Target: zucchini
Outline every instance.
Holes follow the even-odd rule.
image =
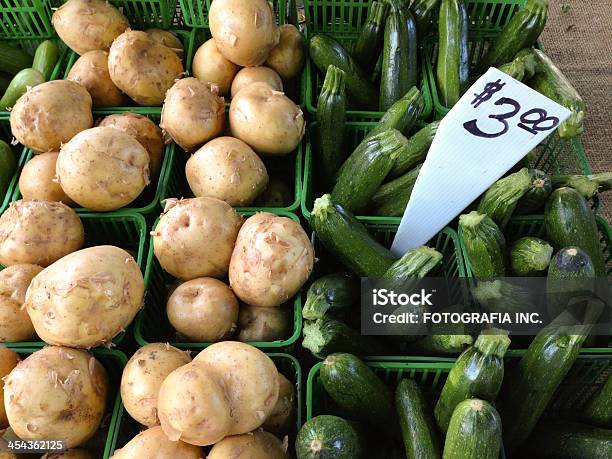
[[[416,181],[422,165],[418,165],[414,169],[391,181],[382,185],[373,195],[368,206],[373,215],[396,217],[401,217],[406,209],[412,190]]]
[[[463,328],[458,334],[435,334],[428,335],[410,344],[409,349],[410,353],[415,353],[419,355],[458,355],[473,344],[473,340],[472,336],[459,333],[463,333]],[[447,326],[444,328],[448,331]]]
[[[315,321],[308,321],[304,324],[303,333],[303,347],[309,350],[315,355],[324,357],[336,352],[346,352],[362,356],[390,354],[381,341],[369,336],[362,336],[359,331],[353,329],[341,321],[330,317],[324,317]]]
[[[495,67],[511,60],[520,51],[535,44],[543,29],[546,23],[548,10],[548,0],[528,0],[525,6],[516,13],[497,36],[479,63],[479,73],[485,73],[491,66]]]
[[[310,39],[309,46],[310,57],[320,72],[326,72],[329,65],[334,65],[345,72],[346,76],[346,89],[352,104],[355,108],[369,110],[378,110],[378,89],[369,81],[368,76],[357,64],[339,42],[327,35],[315,35]]]
[[[432,25],[433,14],[438,8],[441,0],[415,0],[410,6],[410,10],[416,23],[417,33],[419,40],[426,36]]]
[[[375,65],[375,66],[369,79],[373,84],[375,84],[379,83],[381,74],[382,72],[382,64],[383,56],[381,51]]]
[[[359,277],[381,277],[396,260],[389,250],[373,239],[366,228],[354,216],[339,205],[332,203],[330,195],[326,194],[315,201],[311,222],[314,230],[326,249],[330,251],[344,266]]]
[[[389,176],[393,178],[401,176],[420,163],[424,161],[438,129],[440,121],[435,121],[428,124],[409,138],[405,147],[395,162]]]
[[[453,412],[444,446],[443,459],[495,459],[499,458],[502,441],[502,424],[497,410],[487,401],[475,398],[471,398],[460,403]]]
[[[322,171],[328,182],[332,182],[338,170],[346,158],[343,147],[347,103],[345,85],[345,73],[333,65],[329,65],[321,92],[319,96],[316,115],[317,125],[317,143]]]
[[[533,310],[536,303],[536,299],[533,291],[520,285],[514,284],[504,279],[495,279],[486,281],[480,280],[475,287],[472,287],[471,292],[475,300],[483,307],[492,312],[509,313],[514,314],[518,312],[529,312]]]
[[[519,200],[529,189],[532,182],[531,177],[527,168],[524,168],[519,171],[503,178],[494,183],[484,194],[479,202],[477,210],[481,213],[486,214],[502,229],[504,229],[511,217],[516,207]]]
[[[389,5],[383,1],[380,2],[374,1],[371,5],[367,20],[363,27],[357,40],[355,46],[352,56],[359,66],[366,72],[371,72],[376,63],[371,57],[379,55],[383,44],[385,28],[385,24],[389,9]]]
[[[552,186],[551,179],[549,175],[537,169],[530,169],[529,171],[531,182],[529,189],[526,192],[519,200],[515,210],[515,214],[520,215],[525,215],[534,213],[543,208],[552,191]]]
[[[593,197],[598,193],[599,185],[597,181],[591,179],[587,176],[583,175],[555,175],[551,177],[551,183],[554,188],[569,187],[574,189],[580,193],[585,199],[589,199]]]
[[[603,192],[612,190],[612,172],[602,172],[604,173],[599,173],[587,176],[589,179],[594,180],[598,183],[599,189],[598,187],[599,192]]]
[[[300,429],[296,438],[296,453],[298,459],[356,459],[365,458],[364,449],[364,442],[354,424],[340,417],[328,415],[321,415],[308,420]]]
[[[28,88],[36,86],[45,82],[44,76],[37,70],[30,68],[22,70],[14,76],[0,101],[0,111],[4,111],[12,107],[21,96],[26,92]]]
[[[534,55],[530,49],[524,49],[517,54],[512,61],[500,66],[499,70],[519,81],[529,80],[535,75],[536,69],[536,60]]]
[[[423,96],[420,90],[412,86],[404,96],[397,101],[390,107],[372,130],[367,134],[366,138],[372,137],[384,131],[391,129],[396,129],[404,134],[408,133],[424,109],[425,103]]]
[[[583,419],[590,424],[610,429],[612,426],[612,374],[607,379],[606,383],[602,386],[600,390],[593,395],[584,408],[582,415]]]
[[[24,51],[11,46],[7,41],[0,41],[0,67],[4,73],[14,76],[22,70],[32,66],[33,59],[31,55]]]
[[[59,58],[59,48],[55,42],[50,40],[44,40],[37,48],[33,60],[32,68],[39,71],[44,77],[47,82],[49,80],[56,65]]]
[[[359,303],[360,299],[360,286],[358,281],[352,276],[345,272],[339,272],[320,277],[313,282],[307,291],[306,300],[302,310],[302,315],[304,319],[311,320],[319,319],[330,315],[336,317],[343,317],[348,314],[353,306]]]
[[[599,234],[594,214],[584,197],[572,188],[564,187],[553,191],[546,205],[544,213],[544,221],[548,240],[557,251],[563,247],[576,246],[584,250],[591,260],[595,269],[596,275],[602,277],[606,276],[605,264],[600,245]]]
[[[436,71],[436,78],[439,98],[444,106],[450,108],[456,103],[467,88],[468,80],[468,14],[464,0],[441,0],[439,16],[439,36],[438,55]]]
[[[541,276],[546,274],[553,253],[553,249],[548,242],[536,237],[524,237],[517,240],[513,245],[510,252],[510,262],[513,273],[518,276]]]
[[[487,215],[473,211],[459,217],[459,226],[462,232],[462,239],[473,275],[477,278],[504,277],[506,272],[505,252],[506,244],[504,236],[500,229]]]
[[[1,140],[0,141],[0,196],[4,196],[6,192],[17,166],[17,162],[14,154],[9,144]]]
[[[433,459],[440,458],[439,446],[434,423],[431,416],[430,409],[417,383],[411,379],[402,379],[397,386],[395,394],[395,404],[400,424],[407,459],[408,458],[419,459]]]
[[[435,249],[425,246],[419,246],[408,251],[398,260],[392,264],[382,278],[391,279],[395,282],[399,283],[402,287],[406,288],[406,284],[415,278],[422,278],[426,276],[436,267],[442,262],[443,255]]]
[[[405,8],[393,8],[387,18],[384,33],[383,58],[381,76],[379,111],[386,111],[412,87],[418,84],[418,68],[416,24],[411,12]]]
[[[450,371],[434,410],[436,421],[442,432],[446,433],[453,414],[459,403],[467,399],[474,397],[489,401],[495,400],[501,387],[504,375],[504,367],[503,358],[510,344],[510,340],[504,330],[493,329],[484,331],[479,335],[474,344],[460,355]]]

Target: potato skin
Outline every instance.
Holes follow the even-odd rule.
[[[22,440],[32,440],[63,439],[69,448],[81,445],[96,433],[104,414],[108,384],[106,371],[98,361],[85,351],[57,346],[48,346],[32,354],[16,366],[5,380],[4,393],[4,402],[10,426]]]
[[[153,233],[154,252],[163,269],[175,277],[185,281],[201,277],[222,277],[227,274],[230,260],[238,232],[244,220],[226,202],[213,198],[204,197],[180,200],[171,200],[166,203],[166,209]]]
[[[261,427],[265,430],[271,432],[280,437],[288,434],[291,429],[292,425],[295,421],[296,407],[296,402],[295,387],[293,383],[288,380],[285,376],[279,373],[278,377],[279,381],[279,396],[276,404],[272,412]]]
[[[279,44],[271,50],[267,59],[265,65],[275,70],[280,76],[285,81],[292,79],[299,75],[303,67],[305,58],[305,42],[303,36],[295,26],[290,24],[279,25],[280,33],[280,37]]]
[[[9,425],[3,400],[4,400],[4,382],[1,380],[10,373],[21,360],[18,354],[4,346],[0,346],[0,399],[3,403],[0,403],[0,429],[6,429]]]
[[[58,152],[49,152],[33,156],[24,166],[20,175],[19,182],[19,188],[24,200],[31,200],[35,199],[42,200],[62,202],[70,207],[76,204],[66,194],[57,181],[55,181]]]
[[[227,437],[215,444],[206,459],[226,459],[236,457],[243,457],[246,459],[288,459],[289,456],[280,440],[272,434],[264,431],[256,431],[251,433]],[[236,451],[240,451],[239,456],[235,456]]]
[[[194,358],[194,363],[206,365],[219,380],[223,381],[232,411],[231,427],[227,435],[235,435],[249,432],[261,426],[273,410],[278,398],[279,391],[278,372],[272,360],[260,350],[250,345],[234,341],[223,341],[207,347]]]
[[[175,80],[181,78],[184,70],[181,60],[172,49],[157,42],[144,32],[128,30],[117,37],[110,47],[108,62],[110,76],[115,85],[137,103],[144,106],[158,106],[162,104],[167,90],[172,86]]]
[[[131,26],[128,19],[115,7],[110,3],[103,0],[69,0],[56,10],[52,17],[52,23],[58,35],[67,46],[80,55],[93,50],[108,50],[113,40]]]
[[[124,405],[129,414],[139,423],[149,427],[160,424],[157,415],[157,400],[160,387],[165,378],[174,370],[190,362],[191,358],[188,352],[182,351],[165,343],[152,343],[141,348],[130,358],[123,371],[121,382],[121,397]]]
[[[240,90],[249,85],[257,82],[266,83],[273,89],[277,91],[283,91],[283,84],[281,78],[276,71],[267,67],[245,67],[238,72],[232,82],[231,91],[231,96],[234,97]]]
[[[73,209],[60,202],[32,200],[20,200],[12,203],[0,218],[0,264],[7,266],[24,263],[35,264],[45,267],[66,255],[81,248],[84,242],[84,229],[80,219]]]
[[[88,91],[91,96],[94,107],[105,107],[120,106],[124,105],[128,102],[129,98],[118,89],[112,81],[108,69],[108,52],[103,50],[94,50],[84,53],[74,64],[67,75],[67,79],[80,84]]]
[[[56,170],[60,185],[69,197],[81,206],[96,211],[108,211],[118,209],[129,204],[137,198],[149,182],[149,155],[143,146],[132,136],[114,127],[96,127],[81,132],[61,148],[56,165]]]
[[[239,299],[252,306],[272,307],[279,306],[295,295],[310,276],[314,263],[314,250],[308,237],[300,224],[286,217],[280,217],[273,214],[262,212],[250,217],[241,228],[230,263],[229,274],[230,285]]]
[[[146,29],[145,31],[150,38],[159,43],[169,48],[176,53],[178,57],[182,59],[184,54],[184,48],[183,44],[179,38],[173,32],[169,30],[165,30],[157,28]]]
[[[0,272],[0,342],[15,342],[26,341],[35,337],[35,330],[26,310],[22,307],[25,302],[26,292],[33,278],[44,269],[40,266],[31,264],[17,264],[6,268]],[[4,356],[0,355],[0,361],[1,363]],[[0,414],[0,420],[4,418]],[[0,349],[7,349],[1,346]]]
[[[113,246],[95,246],[78,251],[66,256],[41,272],[32,282],[27,292],[25,305],[38,335],[47,343],[82,348],[89,348],[107,342],[127,327],[142,306],[144,293],[144,283],[142,274],[137,264],[130,254],[124,250]]]
[[[229,60],[240,66],[255,66],[263,64],[267,57],[270,50],[279,43],[280,34],[273,11],[266,0],[251,0],[247,3],[243,0],[215,0],[209,9],[209,21],[212,38],[215,38],[219,51]]]
[[[246,143],[232,137],[218,137],[208,142],[194,153],[187,162],[185,169],[187,180],[194,195],[199,197],[204,196],[218,198],[233,206],[248,206],[266,188],[268,181],[268,174],[264,163],[259,157]]]
[[[80,132],[93,126],[92,103],[92,98],[86,89],[79,84],[68,80],[53,80],[39,85],[32,88],[19,98],[11,111],[10,118],[11,131],[13,135],[20,143],[36,152],[43,152],[58,151],[63,143],[67,142]]]
[[[231,132],[233,136],[247,143],[257,152],[261,154],[280,155],[292,152],[300,142],[305,132],[305,123],[303,113],[299,107],[281,92],[275,91],[267,83],[253,83],[241,90],[231,101],[229,119]]]
[[[177,459],[202,459],[202,452],[200,447],[180,441],[177,442],[169,440],[164,433],[161,427],[156,426],[141,432],[126,444],[123,448],[116,450],[111,459],[164,459],[168,458]]]
[[[167,92],[162,111],[162,117],[161,128],[180,146],[185,150],[191,151],[213,138],[221,134],[225,128],[225,107],[224,100],[211,91],[208,85],[196,78],[191,77],[177,81]]]
[[[78,448],[76,449],[71,449],[64,452],[56,453],[47,453],[40,458],[42,459],[94,459],[93,455],[89,451],[82,449]]]
[[[289,336],[291,327],[290,316],[285,308],[251,306],[243,303],[240,307],[238,322],[238,331],[237,340],[243,342],[268,341],[273,341],[283,339]]]
[[[192,342],[204,342],[219,341],[229,338],[234,332],[238,318],[239,307],[237,298],[226,284],[214,278],[204,277],[188,281],[178,286],[169,297],[167,304],[168,319],[174,328]]]
[[[217,85],[219,91],[219,95],[224,96],[229,95],[232,82],[239,69],[237,65],[227,59],[219,52],[214,38],[211,38],[201,45],[197,50],[193,58],[192,67],[193,76],[203,82]]]

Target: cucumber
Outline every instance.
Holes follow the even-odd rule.
[[[516,206],[515,214],[520,215],[525,215],[534,213],[543,208],[552,191],[552,186],[551,179],[549,175],[537,169],[530,169],[529,172],[531,180],[531,185],[524,195],[520,198]]]
[[[443,459],[495,459],[499,458],[502,441],[502,425],[499,414],[493,406],[486,401],[475,398],[471,398],[460,403],[453,412],[444,446]]]
[[[396,217],[395,216],[401,217],[406,209],[413,188],[419,173],[422,165],[418,165],[414,169],[395,179],[382,185],[374,194],[371,199],[368,207],[373,215]]]
[[[436,121],[428,124],[409,138],[407,144],[395,162],[389,176],[393,178],[401,176],[420,163],[424,161],[438,129],[440,121]]]
[[[344,272],[340,272],[327,275],[319,278],[313,282],[307,291],[306,300],[302,310],[303,319],[312,320],[320,319],[329,315],[336,317],[343,317],[349,314],[353,306],[359,303],[360,299],[360,286],[358,281],[348,273]]]
[[[411,12],[406,8],[393,8],[387,18],[384,34],[383,57],[381,76],[379,111],[386,111],[412,87],[418,84],[418,68],[416,24]]]
[[[417,383],[411,379],[402,379],[397,386],[395,394],[395,404],[400,424],[406,455],[407,458],[422,459],[431,459],[440,458],[439,446],[435,428],[431,415],[430,409]]]
[[[14,154],[9,144],[1,140],[0,141],[0,196],[4,196],[5,191],[6,192],[17,166],[17,162]]]
[[[548,242],[536,237],[524,237],[517,240],[512,247],[510,253],[510,262],[513,273],[518,276],[542,276],[546,274],[553,253],[553,249]]]
[[[0,68],[3,72],[13,76],[20,72],[21,70],[32,67],[33,57],[26,52],[12,46],[6,41],[0,41]]]
[[[424,109],[425,102],[422,93],[416,87],[412,87],[402,98],[397,101],[388,109],[380,120],[372,130],[367,134],[366,138],[372,137],[384,131],[391,129],[396,129],[404,134],[408,133]]]
[[[369,336],[362,336],[360,333],[341,321],[330,317],[324,317],[315,321],[308,321],[304,324],[303,333],[303,347],[309,350],[315,355],[324,357],[336,352],[345,352],[362,356],[389,354],[389,350],[385,348],[381,341]]]
[[[434,411],[437,423],[442,432],[447,432],[454,411],[459,403],[467,399],[474,397],[489,401],[495,400],[501,387],[504,375],[504,366],[503,359],[511,341],[503,330],[491,329],[480,334],[473,346],[462,353],[453,366],[444,385]]]
[[[548,240],[557,251],[563,247],[576,246],[584,250],[591,260],[595,269],[596,275],[602,277],[606,276],[605,264],[600,245],[599,234],[594,214],[584,197],[572,188],[564,187],[553,191],[546,205],[544,213],[544,221]]]
[[[374,1],[371,5],[367,20],[362,28],[354,49],[352,56],[359,66],[366,72],[371,72],[376,63],[371,57],[379,55],[383,44],[385,28],[385,24],[389,9],[389,5],[383,1],[380,2]]]
[[[381,277],[396,260],[389,250],[373,239],[365,227],[349,212],[345,210],[339,205],[332,203],[330,195],[326,194],[315,201],[312,215],[311,224],[318,237],[326,248],[348,269],[359,277]]]
[[[503,234],[497,225],[486,215],[473,211],[459,217],[459,226],[462,232],[462,239],[471,269],[476,278],[480,278],[501,277],[505,276],[506,267],[505,254],[506,242]]]
[[[582,415],[582,419],[587,423],[609,429],[612,428],[612,375],[608,377],[606,382],[599,391],[595,393],[585,406]]]
[[[480,200],[477,208],[478,212],[488,215],[501,229],[505,228],[513,213],[519,200],[530,188],[532,181],[531,177],[527,168],[524,168],[519,171],[501,179],[494,183],[484,194]]]
[[[333,65],[329,65],[321,92],[319,96],[316,115],[317,125],[316,131],[317,135],[317,143],[319,151],[319,158],[323,174],[328,182],[332,183],[336,173],[346,158],[343,147],[347,100],[345,92],[345,73]]]
[[[410,10],[414,18],[416,25],[418,38],[421,39],[427,35],[432,25],[433,14],[438,8],[441,0],[415,0],[410,6]]]
[[[378,89],[369,81],[368,76],[357,64],[339,42],[331,37],[324,35],[315,35],[310,39],[309,46],[310,57],[320,72],[326,72],[329,65],[334,65],[345,72],[346,76],[346,89],[352,104],[355,108],[369,110],[378,110]]]
[[[45,82],[44,76],[37,70],[30,68],[22,70],[14,76],[0,101],[0,111],[4,111],[12,107],[21,96],[26,92],[28,88],[36,86]]]
[[[47,82],[49,80],[56,65],[59,58],[59,49],[56,43],[50,40],[44,40],[37,48],[33,60],[32,68],[39,71],[44,77]]]
[[[473,339],[470,335],[458,334],[449,335],[445,334],[433,334],[425,336],[410,344],[409,348],[410,354],[415,353],[419,355],[456,355],[461,353],[473,344]],[[459,333],[463,333],[462,329]]]
[[[551,180],[553,188],[569,187],[574,189],[580,193],[585,199],[589,199],[593,197],[598,193],[599,185],[597,181],[591,179],[587,176],[583,175],[552,175]]]
[[[514,58],[511,62],[499,66],[499,70],[520,81],[529,80],[535,75],[536,69],[536,60],[534,55],[528,47],[527,49],[521,50]]]
[[[295,442],[297,459],[356,459],[365,458],[363,440],[360,435],[354,424],[340,417],[328,415],[320,415],[309,420],[300,428]]]
[[[438,55],[436,71],[436,78],[438,89],[438,95],[442,104],[446,107],[450,108],[456,103],[467,88],[469,59],[468,54],[468,14],[464,0],[441,0],[439,16],[439,38]]]

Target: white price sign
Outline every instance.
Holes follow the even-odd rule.
[[[400,256],[412,248],[426,243],[496,181],[557,128],[571,114],[569,110],[495,68],[490,68],[464,95],[441,122],[426,159],[418,176],[391,250],[396,256]]]

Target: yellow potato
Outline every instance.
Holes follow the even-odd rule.
[[[61,187],[56,179],[56,163],[59,152],[49,152],[33,156],[24,166],[20,175],[19,182],[19,189],[24,199],[29,200],[37,199],[42,200],[62,202],[68,206],[72,206],[76,203],[69,198]]]
[[[20,200],[12,203],[0,218],[0,264],[7,266],[24,263],[35,264],[45,267],[66,255],[81,248],[84,242],[84,231],[82,223],[75,211],[64,204],[59,202],[31,200]]]
[[[181,441],[172,441],[167,438],[161,427],[157,426],[141,432],[123,447],[115,452],[111,459],[202,459],[202,451],[199,446],[191,445]]]
[[[48,346],[32,354],[17,365],[5,379],[4,392],[4,402],[10,426],[18,437],[24,440],[63,440],[68,448],[81,445],[95,434],[104,416],[108,384],[106,371],[98,361],[85,351],[56,346]]]
[[[278,45],[271,50],[267,59],[265,65],[275,70],[283,80],[289,80],[299,75],[303,67],[305,58],[305,44],[303,36],[295,26],[291,24],[285,24],[280,26],[280,40]]]
[[[71,449],[64,452],[56,453],[47,453],[40,458],[42,459],[94,459],[94,457],[89,451],[79,448]]]
[[[279,396],[276,404],[272,412],[262,426],[263,429],[273,433],[281,438],[289,433],[295,421],[296,407],[295,385],[279,372]]]
[[[108,50],[115,38],[129,28],[128,19],[112,4],[103,0],[68,0],[53,13],[52,20],[53,25],[58,35],[66,45],[80,55],[93,50]]]
[[[95,127],[80,133],[61,148],[56,167],[59,183],[68,196],[81,206],[96,211],[106,211],[118,209],[129,204],[137,198],[149,182],[149,155],[145,149],[134,137],[114,127]]]
[[[179,146],[188,151],[196,148],[222,133],[225,127],[225,106],[223,98],[212,92],[208,85],[196,78],[191,77],[177,81],[167,92],[162,111],[162,119],[161,126]]]
[[[280,76],[272,69],[268,67],[259,67],[245,67],[238,72],[232,82],[231,89],[231,96],[233,97],[242,89],[250,84],[259,82],[262,83],[266,83],[273,89],[277,91],[283,91],[283,84]]]
[[[26,294],[25,306],[38,335],[47,343],[82,348],[89,348],[109,341],[129,325],[143,304],[144,288],[143,276],[136,262],[128,252],[113,246],[97,246],[80,250],[64,257],[44,270],[34,278]]]
[[[85,88],[79,84],[68,80],[54,80],[33,87],[18,99],[11,111],[10,118],[11,131],[14,137],[23,145],[37,152],[43,152],[58,151],[63,143],[67,142],[80,132],[93,126],[92,103],[91,96]]]
[[[260,431],[256,431],[251,433],[227,437],[215,444],[206,459],[227,459],[231,458],[258,459],[287,459],[290,457],[287,452],[286,448],[278,438],[268,432]],[[238,451],[240,456],[235,456]]]
[[[212,197],[223,200],[232,206],[248,206],[265,188],[268,182],[268,174],[264,163],[259,157],[246,143],[232,137],[219,137],[208,142],[194,153],[186,163],[185,171],[188,183],[194,195],[199,197],[203,196]]]
[[[164,343],[152,343],[141,348],[130,358],[123,371],[121,382],[121,397],[124,405],[129,414],[139,423],[149,427],[159,424],[157,413],[157,402],[159,390],[164,379],[174,370],[190,362],[191,358],[189,352],[183,351]]]
[[[10,373],[21,360],[18,354],[4,346],[0,346],[0,429],[6,429],[9,425],[4,404],[4,382],[1,380]]]
[[[184,54],[184,48],[183,44],[180,40],[175,33],[169,30],[165,30],[156,28],[152,28],[145,31],[153,40],[169,48],[176,53],[178,57],[182,59]]]
[[[232,82],[239,69],[237,65],[225,58],[218,50],[214,38],[211,38],[200,46],[197,50],[193,58],[192,67],[193,76],[206,83],[214,84],[218,87],[220,96],[229,95]]]
[[[33,278],[44,269],[40,266],[31,264],[18,264],[6,268],[0,271],[0,342],[17,342],[29,340],[35,338],[35,331],[33,325],[24,307],[26,292]],[[0,355],[0,364],[2,361],[2,355]],[[1,350],[6,348],[0,347]]]
[[[287,308],[251,306],[246,304],[242,304],[239,311],[237,340],[242,342],[271,341],[279,340],[289,338],[291,329],[291,317]]]

